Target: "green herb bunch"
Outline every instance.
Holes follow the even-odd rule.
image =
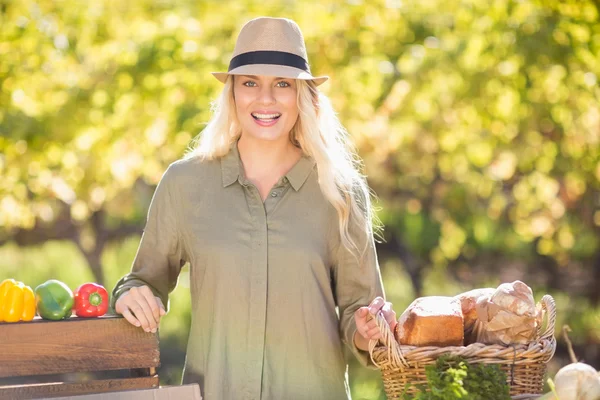
[[[453,400],[457,399],[468,400],[510,400],[509,387],[506,380],[506,375],[497,365],[475,364],[469,364],[463,357],[449,356],[442,356],[437,360],[435,365],[426,366],[427,385],[417,385],[418,393],[414,394],[404,394],[402,400]]]

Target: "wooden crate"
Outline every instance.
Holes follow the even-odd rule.
[[[0,400],[9,399],[32,399],[147,388],[155,388],[159,386],[159,379],[155,369],[160,365],[158,334],[148,333],[131,325],[122,317],[113,315],[87,319],[75,317],[60,321],[51,321],[43,320],[38,317],[31,322],[8,323],[0,323]]]

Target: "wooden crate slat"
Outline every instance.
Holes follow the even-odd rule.
[[[8,377],[76,372],[156,367],[160,366],[158,339],[158,335],[146,332],[129,324],[124,318],[113,316],[107,316],[99,318],[87,319],[74,317],[63,321],[48,321],[37,318],[31,322],[0,323],[0,377]]]
[[[157,388],[159,385],[159,379],[157,375],[150,377],[128,378],[122,379],[98,380],[83,382],[75,382],[67,383],[59,382],[55,383],[35,384],[11,386],[0,387],[0,400],[29,399],[60,397],[105,392],[139,389]]]

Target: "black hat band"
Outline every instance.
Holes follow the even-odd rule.
[[[234,57],[230,62],[228,72],[241,66],[253,64],[266,64],[287,66],[300,69],[310,74],[310,69],[308,63],[303,57],[290,53],[278,51],[255,51],[244,53]]]

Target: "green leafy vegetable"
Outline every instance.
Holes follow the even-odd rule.
[[[404,394],[402,400],[452,400],[456,399],[471,400],[510,400],[509,387],[506,380],[506,375],[497,365],[475,364],[470,364],[461,357],[449,356],[442,356],[437,360],[435,365],[426,366],[427,385],[417,385],[418,390],[417,394]]]

